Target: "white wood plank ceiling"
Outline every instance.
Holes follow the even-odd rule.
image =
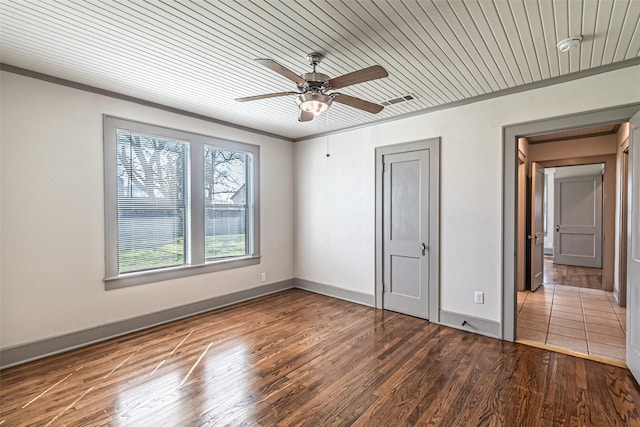
[[[131,96],[293,139],[368,124],[540,81],[603,66],[638,64],[640,53],[640,0],[490,0],[472,1],[450,0],[207,0],[0,0],[1,63]],[[411,93],[416,99],[388,106],[376,116],[334,102],[328,113],[304,124],[297,121],[298,109],[293,96],[238,103],[234,98],[267,93],[296,90],[295,84],[252,60],[256,58],[271,58],[299,74],[311,71],[305,55],[316,50],[326,56],[318,71],[334,77],[379,63],[389,72],[390,77],[344,88],[341,92],[377,103]],[[583,35],[581,47],[564,54],[558,51],[555,43],[570,35]]]

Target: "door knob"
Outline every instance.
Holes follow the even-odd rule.
[[[426,251],[428,248],[425,242],[422,242],[420,246],[421,251],[423,256],[425,255]]]
[[[559,232],[560,230],[560,226],[558,225],[556,225],[556,232]]]

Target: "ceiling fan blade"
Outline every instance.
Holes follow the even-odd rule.
[[[385,108],[383,106],[358,98],[343,94],[335,93],[331,95],[334,96],[334,101],[340,103],[362,110],[366,111],[373,114],[377,114]]]
[[[307,112],[303,110],[300,110],[300,114],[298,120],[300,122],[305,122],[313,120],[314,116],[314,114],[310,112]]]
[[[258,62],[264,66],[278,73],[288,79],[298,84],[304,84],[307,82],[303,78],[296,74],[292,71],[273,60],[269,59],[254,59]]]
[[[352,85],[369,81],[389,76],[387,72],[381,65],[375,65],[370,67],[331,79],[328,83],[333,89],[337,89]]]
[[[284,96],[295,94],[298,94],[298,92],[278,92],[280,93],[275,93],[260,95],[238,98],[234,99],[237,101],[242,102],[257,100],[270,98]]]

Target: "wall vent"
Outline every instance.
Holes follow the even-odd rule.
[[[402,96],[392,99],[386,100],[381,102],[380,105],[385,106],[387,106],[413,100],[415,99],[415,96],[411,94],[407,94],[407,95]]]

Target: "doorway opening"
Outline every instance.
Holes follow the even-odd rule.
[[[544,236],[543,283],[594,289],[606,289],[603,274],[603,214],[605,209],[603,194],[603,178],[605,171],[605,163],[571,166],[548,167],[544,169],[545,178],[543,195],[543,230]],[[612,206],[606,211],[612,215],[615,211],[614,199],[610,197],[606,199]],[[613,134],[620,132],[619,125],[611,126]],[[615,233],[615,229],[605,231]]]
[[[613,244],[616,231],[615,217],[616,205],[616,156],[619,150],[618,145],[626,139],[626,129],[618,124],[575,130],[561,142],[553,135],[545,136],[555,143],[532,147],[527,151],[530,164],[530,190],[526,197],[527,208],[519,213],[519,218],[528,224],[528,250],[525,256],[527,271],[525,289],[518,290],[516,339],[520,342],[577,353],[624,366],[626,347],[626,310],[618,304],[613,293],[615,248]],[[563,149],[570,149],[573,158],[565,166]],[[524,137],[523,144],[530,144]]]
[[[613,200],[613,213],[606,214],[602,221],[604,227],[613,222],[613,233],[603,232],[602,275],[598,286],[581,288],[559,284],[541,288],[537,291],[529,291],[532,304],[537,299],[545,306],[543,310],[552,312],[554,296],[557,302],[556,315],[562,311],[560,306],[575,307],[575,302],[568,293],[574,292],[582,304],[578,307],[583,322],[585,318],[585,306],[588,311],[603,307],[592,307],[599,303],[605,307],[607,303],[618,323],[624,318],[624,308],[617,305],[623,291],[619,286],[618,279],[621,267],[621,248],[620,218],[622,214],[619,202],[614,195],[620,194],[620,155],[617,135],[613,136],[613,150],[608,152],[592,151],[587,153],[580,151],[590,144],[584,142],[593,137],[594,127],[609,125],[615,126],[628,120],[639,109],[640,105],[633,105],[505,127],[504,132],[504,151],[505,155],[504,172],[504,226],[503,339],[514,340],[518,337],[516,316],[526,303],[517,291],[525,287],[531,271],[523,271],[522,264],[526,265],[526,248],[533,244],[526,239],[528,235],[535,239],[535,231],[524,236],[524,243],[522,234],[523,208],[522,199],[518,197],[522,190],[523,167],[528,169],[526,175],[531,176],[531,159],[541,152],[543,142],[536,141],[532,144],[522,145],[524,136],[530,139],[544,139],[552,136],[557,140],[546,142],[547,147],[555,146],[555,155],[535,158],[547,168],[604,163],[604,174],[613,174],[609,177],[604,176],[604,186],[613,185],[605,195],[605,205]],[[581,138],[576,135],[559,135],[564,132],[580,132],[588,129],[592,136]],[[609,332],[595,326],[590,333],[593,338],[600,332]],[[594,301],[594,292],[603,294],[605,301]],[[582,139],[581,143],[570,144],[572,139]],[[619,355],[624,364],[624,348]],[[587,341],[587,327],[582,327]],[[555,332],[571,333],[554,328]],[[549,334],[548,323],[544,340]],[[537,240],[543,240],[544,236],[540,235]],[[546,322],[538,317],[537,322]],[[578,353],[570,348],[569,353]],[[590,345],[586,341],[587,353]],[[571,337],[565,336],[564,343]],[[556,224],[552,224],[554,234]]]

